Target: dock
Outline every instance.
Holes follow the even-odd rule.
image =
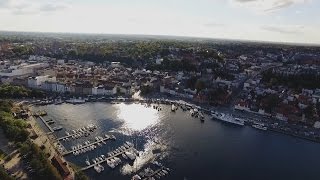
[[[143,180],[147,180],[148,178],[152,177],[164,169],[166,168],[164,167],[162,167],[160,168],[152,173],[153,174],[148,175],[144,175],[147,176],[143,178]]]
[[[70,134],[56,139],[59,141],[60,141],[67,138],[80,134],[76,132],[77,133]],[[89,133],[91,132],[88,130],[84,132]]]
[[[50,131],[52,134],[54,132],[53,128],[47,123],[48,122],[44,120],[42,116],[37,116],[35,117],[39,117],[46,126]]]
[[[92,164],[88,166],[82,168],[79,170],[83,171],[87,170],[93,167],[98,164],[100,164],[106,162],[108,161],[106,160],[109,160],[122,154],[125,153],[125,152],[130,150],[134,148],[133,145],[132,147],[125,149],[127,150],[122,150],[118,153],[117,153],[112,156],[110,156],[101,161],[98,162],[94,164]]]
[[[89,146],[94,145],[102,142],[103,141],[113,140],[115,138],[110,137],[106,137],[106,138],[101,139],[97,141],[93,142],[81,147],[81,148],[73,150],[67,151],[62,153],[62,156],[65,156],[70,154],[76,151],[83,149],[87,147],[91,147]]]

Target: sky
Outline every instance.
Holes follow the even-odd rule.
[[[94,33],[119,34],[175,35],[180,36],[203,37],[227,39],[254,40],[299,43],[311,43],[320,44],[320,0],[0,0],[0,30],[11,31],[59,32]]]

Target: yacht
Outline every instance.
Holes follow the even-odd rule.
[[[215,112],[213,112],[212,115],[213,118],[219,120],[224,121],[222,122],[227,122],[232,124],[241,125],[239,126],[244,126],[244,122],[243,120],[238,118],[234,118],[232,115],[228,114],[221,113]]]
[[[55,131],[58,131],[63,129],[63,127],[62,126],[59,126],[51,128]]]
[[[127,152],[129,151],[125,152],[125,155],[131,160],[135,160],[136,156],[131,152]]]
[[[109,167],[113,169],[114,167],[115,169],[115,166],[112,160],[111,158],[111,160],[107,159],[107,163]]]
[[[101,172],[101,168],[97,165],[94,165],[94,170],[99,173]]]
[[[98,164],[98,168],[99,167],[101,171],[104,171],[104,167],[102,165]]]
[[[266,131],[267,129],[267,127],[263,125],[259,124],[255,124],[253,125],[252,126],[252,127],[260,130]]]
[[[124,152],[122,155],[122,156],[124,159],[128,159],[128,158]]]
[[[89,167],[90,163],[90,162],[88,158],[87,158],[85,162]]]
[[[135,175],[130,179],[133,180],[141,180],[142,178],[137,174]]]

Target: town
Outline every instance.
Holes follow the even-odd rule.
[[[6,38],[0,39],[0,76],[1,80],[0,93],[1,98],[5,98],[25,100],[37,105],[56,104],[64,102],[79,104],[88,101],[102,101],[107,98],[123,98],[162,99],[181,100],[214,111],[221,111],[235,116],[239,115],[249,123],[263,123],[268,129],[317,142],[320,142],[320,47],[256,43],[254,42],[212,41],[205,39],[198,40],[168,39],[138,37],[96,36],[85,35],[81,37],[65,34],[52,34],[52,37],[28,33],[17,38],[14,33],[8,33]],[[35,93],[28,96],[12,90],[16,87],[24,88]]]

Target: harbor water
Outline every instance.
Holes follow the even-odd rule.
[[[106,163],[102,164],[106,169],[100,173],[95,172],[93,168],[84,171],[91,179],[126,179],[130,179],[136,173],[151,165],[154,160],[171,169],[170,174],[160,179],[174,180],[185,179],[191,180],[206,179],[210,180],[215,179],[223,180],[242,179],[257,179],[261,180],[278,179],[305,179],[316,180],[320,179],[319,169],[320,165],[320,144],[268,131],[264,131],[245,126],[239,126],[213,120],[205,114],[205,120],[203,124],[199,118],[192,117],[188,111],[182,111],[180,107],[176,112],[172,112],[170,105],[161,105],[161,111],[141,104],[127,104],[87,103],[77,105],[67,104],[33,107],[33,111],[44,110],[49,114],[43,117],[47,120],[51,119],[56,122],[51,127],[60,126],[64,128],[60,131],[54,132],[55,136],[60,137],[65,136],[65,131],[71,132],[71,130],[80,128],[92,123],[98,127],[90,136],[77,139],[71,141],[61,142],[69,151],[73,145],[89,140],[94,140],[95,136],[101,136],[105,134],[112,134],[116,136],[117,141],[107,141],[105,145],[94,150],[75,156],[71,154],[64,157],[79,167],[86,167],[85,160],[94,158],[104,153],[104,155],[129,141],[134,144],[141,154],[133,163],[123,159],[122,164],[114,169],[109,168]],[[38,119],[39,124],[45,131],[49,132],[42,121]]]

